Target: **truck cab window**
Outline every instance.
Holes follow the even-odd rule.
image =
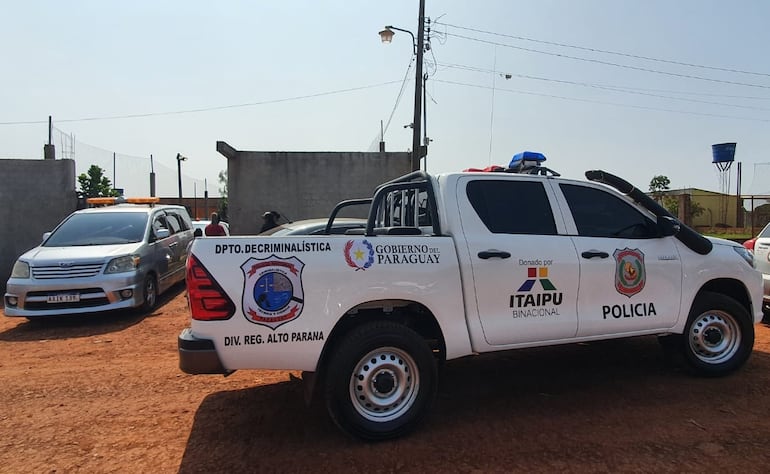
[[[490,180],[475,180],[468,183],[466,191],[469,200],[480,219],[491,233],[553,235],[557,233],[550,202],[542,183],[534,181]]]
[[[579,236],[621,238],[653,238],[659,236],[654,222],[625,201],[602,190],[591,187],[567,184],[561,184],[560,187],[566,199],[578,230]]]

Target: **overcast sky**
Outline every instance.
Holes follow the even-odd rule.
[[[388,24],[417,32],[418,0],[360,1],[80,1],[0,0],[2,71],[0,75],[0,158],[40,159],[47,136],[47,116],[53,115],[57,155],[74,153],[61,136],[75,137],[74,154],[80,173],[96,162],[130,195],[149,194],[146,175],[152,153],[161,196],[176,196],[176,153],[190,157],[181,166],[186,177],[184,195],[201,195],[204,178],[211,195],[216,194],[218,172],[226,168],[226,160],[214,150],[219,139],[241,150],[282,151],[367,151],[378,139],[381,121],[389,125],[384,135],[388,152],[410,150],[414,91],[411,37],[397,32],[391,45],[382,44],[377,32]],[[743,192],[770,192],[770,166],[754,165],[770,162],[770,27],[770,2],[763,0],[577,0],[427,1],[426,15],[432,19],[431,50],[425,57],[428,77],[427,134],[432,140],[426,166],[431,173],[508,163],[512,155],[523,150],[542,151],[548,158],[547,165],[570,178],[582,178],[585,169],[602,169],[617,173],[645,191],[653,175],[668,175],[672,188],[695,187],[717,191],[724,186],[711,162],[711,144],[737,141],[736,161],[743,163]],[[730,192],[736,192],[735,165],[729,179]],[[403,78],[407,77],[401,100],[396,106]]]

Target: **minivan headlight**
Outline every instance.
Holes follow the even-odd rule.
[[[110,274],[134,271],[139,267],[140,259],[139,255],[130,255],[128,256],[118,257],[113,259],[109,262],[105,271],[106,274]]]
[[[19,260],[17,260],[13,266],[11,274],[11,278],[29,278],[30,276],[29,263]]]

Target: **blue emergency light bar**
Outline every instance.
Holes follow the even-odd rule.
[[[515,168],[521,165],[522,163],[527,162],[527,165],[539,166],[542,162],[546,161],[546,157],[541,153],[529,151],[525,151],[514,155],[512,159],[509,164],[509,168]]]

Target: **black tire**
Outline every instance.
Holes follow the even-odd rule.
[[[139,309],[144,313],[152,311],[156,307],[158,299],[158,289],[157,282],[154,275],[150,273],[146,276],[141,290],[143,301]]]
[[[727,375],[742,366],[751,354],[754,341],[754,327],[752,318],[745,308],[732,298],[718,293],[704,292],[698,296],[691,309],[682,339],[685,357],[689,365],[697,374],[712,377]]]
[[[324,393],[328,412],[335,424],[350,435],[367,440],[376,441],[399,437],[414,429],[426,415],[436,396],[438,375],[436,361],[427,343],[414,331],[402,325],[387,321],[375,321],[356,328],[346,335],[329,359],[324,384]]]

